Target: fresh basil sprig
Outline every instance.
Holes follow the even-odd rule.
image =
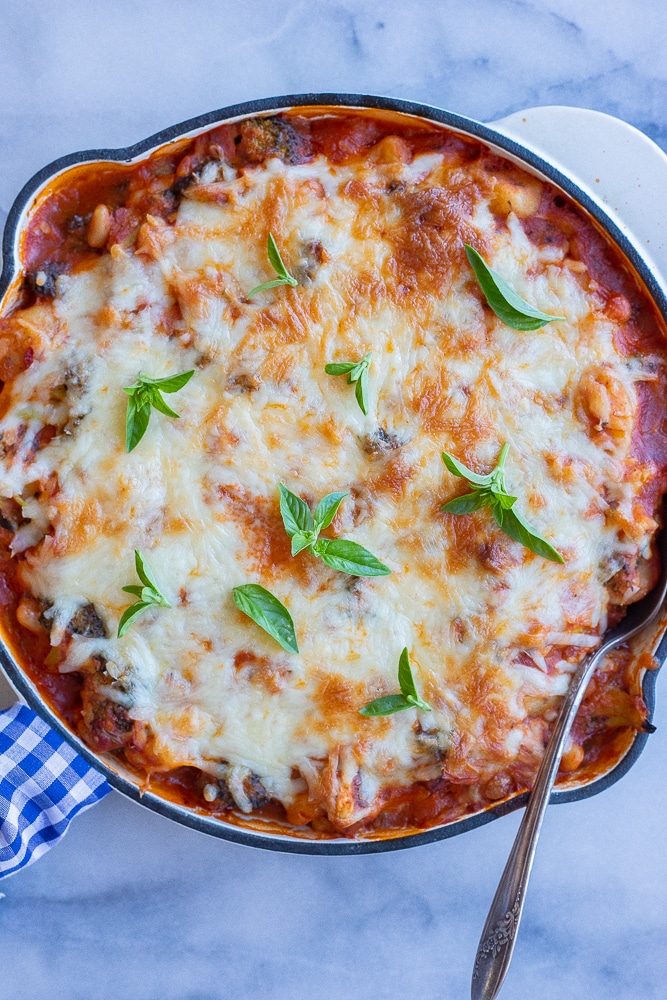
[[[419,697],[409,661],[408,650],[406,646],[400,655],[398,671],[398,678],[401,694],[397,694],[380,697],[370,702],[360,710],[360,714],[367,716],[385,716],[400,711],[412,708],[416,708],[423,711],[432,711],[431,706]]]
[[[299,653],[293,620],[287,608],[268,590],[258,584],[246,584],[233,589],[233,598],[237,607],[277,641],[287,651],[293,653]]]
[[[267,253],[269,261],[276,272],[278,276],[277,278],[260,284],[254,288],[248,293],[247,298],[250,298],[259,292],[283,285],[297,286],[298,282],[287,270],[284,264],[272,233],[269,233],[267,247]]]
[[[179,415],[170,408],[162,397],[161,393],[175,393],[185,386],[194,374],[194,370],[158,379],[154,379],[140,372],[136,382],[123,390],[129,397],[126,414],[126,450],[131,453],[144,435],[149,423],[151,407],[167,416],[178,419]]]
[[[516,293],[499,274],[490,267],[472,246],[464,244],[466,255],[489,306],[493,311],[507,326],[520,331],[530,331],[538,329],[550,322],[566,320],[565,317],[548,315],[534,308]]]
[[[123,636],[139,615],[155,605],[168,608],[172,607],[160,591],[156,582],[139,551],[135,549],[135,568],[142,585],[132,585],[123,587],[122,590],[137,597],[138,601],[127,608],[120,618],[117,635],[119,639]]]
[[[319,532],[330,525],[342,501],[349,494],[337,492],[326,495],[319,503],[313,515],[306,503],[299,497],[280,484],[280,510],[286,532],[292,540],[292,556],[308,548],[326,564],[335,569],[350,575],[369,577],[391,574],[391,570],[366,549],[357,543],[348,540],[319,538]]]
[[[368,386],[371,351],[358,362],[329,363],[325,365],[325,373],[332,376],[348,375],[347,384],[356,383],[355,396],[358,404],[364,415],[368,415]]]
[[[483,507],[489,507],[499,527],[510,537],[535,553],[555,562],[564,563],[564,559],[550,543],[536,532],[531,526],[514,508],[517,497],[509,495],[506,491],[504,469],[509,443],[504,443],[496,466],[492,472],[486,475],[478,475],[468,468],[447,452],[442,453],[443,463],[454,476],[465,479],[472,488],[472,492],[456,498],[444,505],[441,510],[453,514],[468,514]]]

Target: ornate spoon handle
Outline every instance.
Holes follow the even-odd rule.
[[[510,964],[523,907],[523,903],[543,819],[557,773],[565,742],[593,671],[609,646],[607,641],[595,653],[584,659],[573,676],[536,778],[530,798],[488,915],[479,944],[473,973],[471,993],[472,1000],[493,1000],[500,989]]]
[[[494,1000],[500,990],[511,961],[528,882],[541,827],[567,737],[590,679],[599,661],[610,649],[636,635],[657,617],[663,606],[667,593],[667,529],[663,527],[658,537],[661,571],[657,584],[648,594],[630,608],[625,618],[611,630],[599,648],[592,654],[584,658],[572,678],[538,772],[530,798],[488,915],[478,947],[471,986],[471,1000]]]

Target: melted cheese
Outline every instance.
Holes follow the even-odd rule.
[[[240,808],[250,809],[238,776],[252,772],[288,809],[304,791],[340,830],[377,813],[388,790],[440,775],[479,787],[526,752],[542,753],[539,720],[565,690],[577,655],[596,643],[607,625],[609,569],[637,556],[648,535],[632,539],[621,526],[632,520],[636,492],[626,460],[637,402],[634,376],[614,345],[614,325],[603,313],[595,286],[559,245],[531,243],[511,209],[505,227],[495,225],[494,186],[483,174],[450,165],[441,154],[427,154],[410,163],[361,160],[335,167],[322,157],[295,167],[274,159],[239,172],[212,167],[186,193],[173,226],[149,217],[133,251],[115,247],[91,268],[58,278],[58,297],[31,316],[41,342],[32,365],[11,384],[12,403],[0,425],[4,441],[19,441],[0,472],[2,494],[30,496],[30,483],[58,483],[38,494],[28,512],[42,541],[24,540],[23,583],[50,611],[53,644],[61,643],[73,612],[91,602],[106,624],[108,638],[72,637],[63,669],[78,669],[96,655],[107,659],[108,695],[149,727],[154,739],[150,754],[165,768],[188,764],[229,779]],[[352,579],[304,553],[292,559],[277,507],[281,481],[313,505],[328,491],[348,490],[333,530],[367,547],[392,570],[390,577]],[[439,511],[463,486],[445,470],[440,455],[445,449],[482,472],[493,468],[503,441],[512,443],[505,472],[521,513],[565,556],[562,566],[535,555],[500,533],[487,510],[458,518]],[[567,317],[530,334],[509,329],[486,309],[460,245],[472,240],[507,281],[536,308]],[[181,416],[175,421],[153,411],[146,436],[131,454],[124,452],[125,393],[140,371],[158,378],[193,368],[196,375],[170,402]],[[292,656],[234,608],[232,587],[259,582],[287,605],[295,623],[301,654]],[[418,689],[434,710],[369,720],[358,713],[366,701],[397,690],[397,663],[403,646],[409,649]],[[140,549],[171,606],[144,613],[121,640],[114,637],[128,599],[120,588],[135,581],[133,549]],[[359,358],[371,350],[369,414],[363,415],[346,380],[325,375],[326,362]],[[244,297],[249,289],[274,277],[264,251],[269,230],[300,285]],[[624,398],[628,425],[613,436],[587,419],[611,389]],[[35,452],[34,435],[48,424],[65,430]],[[588,404],[580,399],[583,373],[589,373]],[[615,517],[604,498],[613,492]]]

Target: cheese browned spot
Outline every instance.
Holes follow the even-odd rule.
[[[570,241],[586,246],[600,236],[553,189],[504,161],[439,129],[420,147],[398,122],[388,137],[343,117],[327,155],[303,123],[243,127],[237,146],[219,130],[215,157],[194,153],[160,215],[123,216],[124,235],[103,253],[55,278],[55,295],[2,319],[1,496],[22,498],[21,516],[8,538],[26,601],[21,621],[48,627],[62,673],[80,672],[85,681],[80,731],[98,750],[114,750],[148,774],[195,767],[201,808],[252,810],[278,801],[292,821],[327,832],[369,829],[384,809],[398,827],[430,824],[483,807],[531,783],[558,702],[580,657],[597,645],[617,607],[641,596],[654,580],[655,502],[664,487],[664,461],[641,428],[640,385],[664,392],[665,345],[655,346],[655,317],[625,266],[617,260],[607,287]],[[360,542],[392,570],[388,578],[349,578],[304,552],[293,559],[279,513],[279,482],[314,506],[328,491],[349,493],[328,533]],[[444,449],[480,473],[492,469],[504,441],[512,444],[505,473],[519,511],[564,555],[564,566],[542,559],[503,535],[487,509],[464,517],[440,512],[462,488],[440,461]],[[541,311],[567,317],[530,334],[510,330],[488,309],[463,252],[470,242],[521,296]],[[178,421],[153,412],[147,433],[132,454],[124,452],[125,393],[140,371],[159,378],[195,368],[195,376],[174,400]],[[301,654],[289,655],[234,607],[232,588],[250,582],[262,584],[290,608]],[[418,689],[434,710],[370,719],[358,714],[365,702],[396,690],[399,653],[408,647]],[[145,613],[119,641],[115,635],[134,575],[133,549],[141,550],[170,606]],[[371,351],[370,408],[365,417],[346,382],[324,374],[326,362],[359,358]],[[265,252],[269,232],[299,284],[246,297],[251,288],[274,277]],[[608,710],[609,727],[641,725],[642,710],[617,700]],[[629,299],[652,317],[647,351],[625,351],[626,341],[641,342]],[[567,759],[574,768],[584,755],[579,746]]]

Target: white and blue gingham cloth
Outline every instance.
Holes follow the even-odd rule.
[[[75,815],[93,805],[111,791],[104,777],[94,769],[33,711],[19,702],[0,713],[0,879],[12,874],[36,860],[64,836],[71,820]]]

